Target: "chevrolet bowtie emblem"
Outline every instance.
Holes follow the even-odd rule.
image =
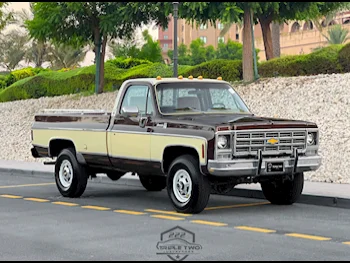
[[[280,141],[274,138],[272,138],[266,141],[270,144],[275,144],[279,142]]]

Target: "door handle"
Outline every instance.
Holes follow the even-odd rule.
[[[147,128],[147,132],[154,132],[154,129],[150,128]]]

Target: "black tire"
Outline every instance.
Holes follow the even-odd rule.
[[[280,205],[290,205],[296,202],[300,197],[303,189],[304,183],[304,173],[296,173],[293,180],[287,180],[283,182],[281,181],[271,182],[267,182],[261,183],[262,192],[267,200],[273,204]]]
[[[75,150],[71,148],[62,150],[57,159],[55,166],[55,178],[56,184],[60,193],[65,197],[76,198],[81,196],[84,192],[86,188],[88,179],[88,175],[87,171],[85,167],[78,163],[77,158],[76,160]],[[71,165],[72,169],[72,180],[69,186],[65,187],[61,184],[59,173],[62,163],[66,163]]]
[[[211,187],[208,179],[206,176],[202,175],[199,169],[199,162],[194,156],[190,155],[184,155],[175,159],[170,166],[167,178],[167,189],[168,195],[174,207],[177,212],[186,213],[193,213],[193,214],[202,212],[204,210],[208,203],[211,191]],[[188,201],[183,203],[179,201],[174,192],[173,186],[175,174],[181,170],[185,170],[189,174],[192,184],[192,188],[190,197]]]
[[[149,176],[139,175],[139,178],[141,183],[146,190],[151,191],[162,191],[166,186],[166,178],[162,176]]]
[[[110,171],[112,172],[109,172],[106,174],[108,178],[112,180],[112,181],[116,181],[120,179],[124,174],[124,173],[119,172],[115,171]]]

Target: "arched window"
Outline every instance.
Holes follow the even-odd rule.
[[[307,21],[307,23],[306,21],[303,27],[303,30],[313,30],[314,26],[312,22],[311,21]]]
[[[299,31],[301,26],[300,25],[298,22],[294,22],[296,23],[293,23],[291,30],[291,32],[298,32]]]

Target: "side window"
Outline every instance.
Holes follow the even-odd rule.
[[[121,114],[121,109],[124,107],[131,106],[137,106],[141,115],[145,115],[146,113],[146,106],[147,108],[147,114],[153,114],[154,109],[153,104],[153,102],[149,88],[147,85],[133,85],[129,87],[128,88],[124,96],[120,111]]]

